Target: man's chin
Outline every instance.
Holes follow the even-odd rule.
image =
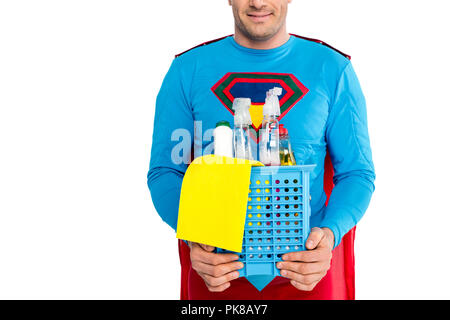
[[[246,36],[250,39],[254,41],[265,41],[271,38],[274,35],[266,28],[254,28],[253,26],[249,28],[250,27],[245,26],[245,27],[242,31],[242,27],[241,30]]]
[[[260,33],[253,32],[249,32],[248,35],[249,38],[254,41],[266,41],[270,39],[274,36],[274,34],[269,32],[258,32]]]

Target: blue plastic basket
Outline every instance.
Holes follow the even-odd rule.
[[[242,250],[239,254],[239,261],[244,262],[244,268],[239,270],[240,276],[261,275],[271,275],[280,276],[279,270],[276,265],[284,253],[304,250],[307,237],[310,231],[310,204],[309,175],[316,165],[299,165],[295,166],[282,166],[252,167]],[[231,252],[218,247],[217,252],[222,253]]]

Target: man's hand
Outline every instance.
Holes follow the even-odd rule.
[[[306,243],[306,247],[307,251],[303,251],[287,253],[282,256],[283,261],[278,263],[277,266],[280,270],[281,275],[291,280],[291,284],[298,289],[304,291],[311,291],[326,274],[330,267],[332,255],[332,250],[334,246],[334,234],[329,228],[320,228],[314,227],[311,231]]]
[[[236,270],[243,269],[243,263],[235,260],[239,259],[238,255],[229,253],[225,254],[213,253],[214,247],[193,242],[188,242],[190,249],[190,255],[192,267],[203,279],[209,291],[214,292],[221,292],[227,289],[231,285],[230,281],[238,278],[240,273]]]

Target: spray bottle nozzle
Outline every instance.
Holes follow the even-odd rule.
[[[272,90],[272,94],[276,96],[280,96],[282,93],[282,88],[278,87],[273,87],[275,88],[271,89]]]
[[[266,100],[265,104],[263,108],[263,114],[266,115],[272,115],[279,116],[280,114],[280,106],[278,96],[282,95],[282,88],[278,87],[274,87],[274,88],[269,90],[266,94]]]
[[[251,99],[249,98],[235,98],[233,102],[233,106],[232,107],[235,112],[234,119],[235,126],[236,125],[251,125],[252,123],[251,117],[249,112],[249,108],[251,104]]]

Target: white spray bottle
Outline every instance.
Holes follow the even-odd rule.
[[[278,97],[282,92],[282,88],[276,87],[267,92],[266,99],[263,109],[263,120],[260,134],[259,155],[259,161],[268,166],[280,166],[279,145],[279,124],[277,118],[280,114],[280,106]]]

